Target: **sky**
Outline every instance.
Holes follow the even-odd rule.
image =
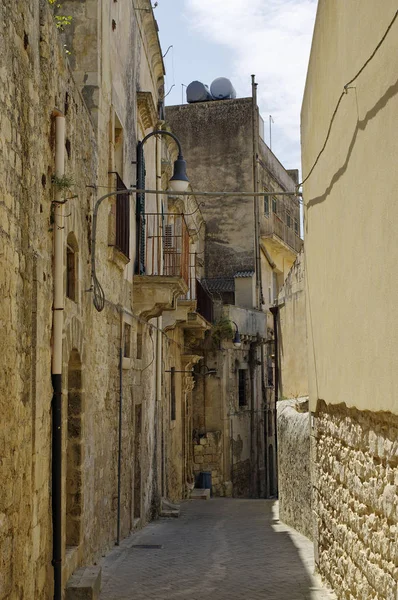
[[[209,85],[218,76],[229,78],[237,92],[237,97],[247,97],[251,95],[251,74],[255,74],[258,85],[258,102],[265,125],[264,139],[268,146],[270,141],[269,126],[271,114],[272,150],[287,169],[300,168],[300,112],[317,4],[316,0],[158,0],[158,6],[153,10],[159,26],[159,33],[163,54],[172,45],[164,59],[166,70],[166,94],[174,84],[166,100],[166,105],[186,103],[185,86],[195,79]]]

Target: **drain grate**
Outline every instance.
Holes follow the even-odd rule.
[[[131,548],[144,549],[162,549],[163,547],[163,545],[159,544],[134,544],[136,545],[132,545]]]

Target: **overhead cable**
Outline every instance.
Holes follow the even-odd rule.
[[[348,87],[355,81],[364,70],[374,57],[386,38],[389,32],[392,27],[398,16],[398,9],[383,36],[372,53],[363,65],[351,80],[347,82],[344,86],[333,113],[324,143],[314,163],[306,177],[303,180],[297,187],[301,187],[309,178],[314,170],[320,158],[324,151],[330,136],[331,130],[342,99],[346,95]]]

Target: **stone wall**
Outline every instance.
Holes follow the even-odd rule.
[[[252,101],[250,97],[216,102],[205,102],[166,107],[166,117],[172,129],[181,141],[188,167],[188,174],[193,188],[198,190],[217,191],[221,189],[249,191],[253,189],[253,172],[252,161],[253,149],[251,137],[252,127]],[[224,198],[223,203],[223,218],[220,220],[220,203],[218,198],[201,198],[201,209],[206,222],[206,278],[233,277],[236,272],[255,269],[254,246],[254,215],[252,198]]]
[[[308,399],[293,400],[278,401],[277,406],[278,454],[279,515],[282,521],[293,527],[311,539],[313,538],[313,531],[311,501],[310,452],[310,420],[308,410]]]
[[[222,434],[219,430],[215,432],[209,432],[204,436],[196,439],[194,443],[194,472],[196,481],[200,471],[206,471],[211,472],[212,478],[212,494],[216,496],[225,496],[229,493],[222,481],[222,463],[223,459],[222,444]]]
[[[312,445],[314,494],[316,558],[320,572],[327,579],[339,598],[376,600],[381,599],[396,600],[398,589],[397,545],[398,517],[398,417],[388,413],[374,413],[348,408],[343,404],[329,405],[319,400],[314,419]]]

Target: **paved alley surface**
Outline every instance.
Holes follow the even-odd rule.
[[[212,499],[208,501],[194,500],[182,503],[180,519],[164,519],[152,523],[126,540],[106,558],[102,566],[102,585],[101,600],[202,600],[207,597],[216,600],[232,600],[236,599],[255,600],[325,600],[333,598],[321,585],[319,579],[313,576],[313,556],[312,543],[303,536],[278,521],[275,502],[264,500]]]

